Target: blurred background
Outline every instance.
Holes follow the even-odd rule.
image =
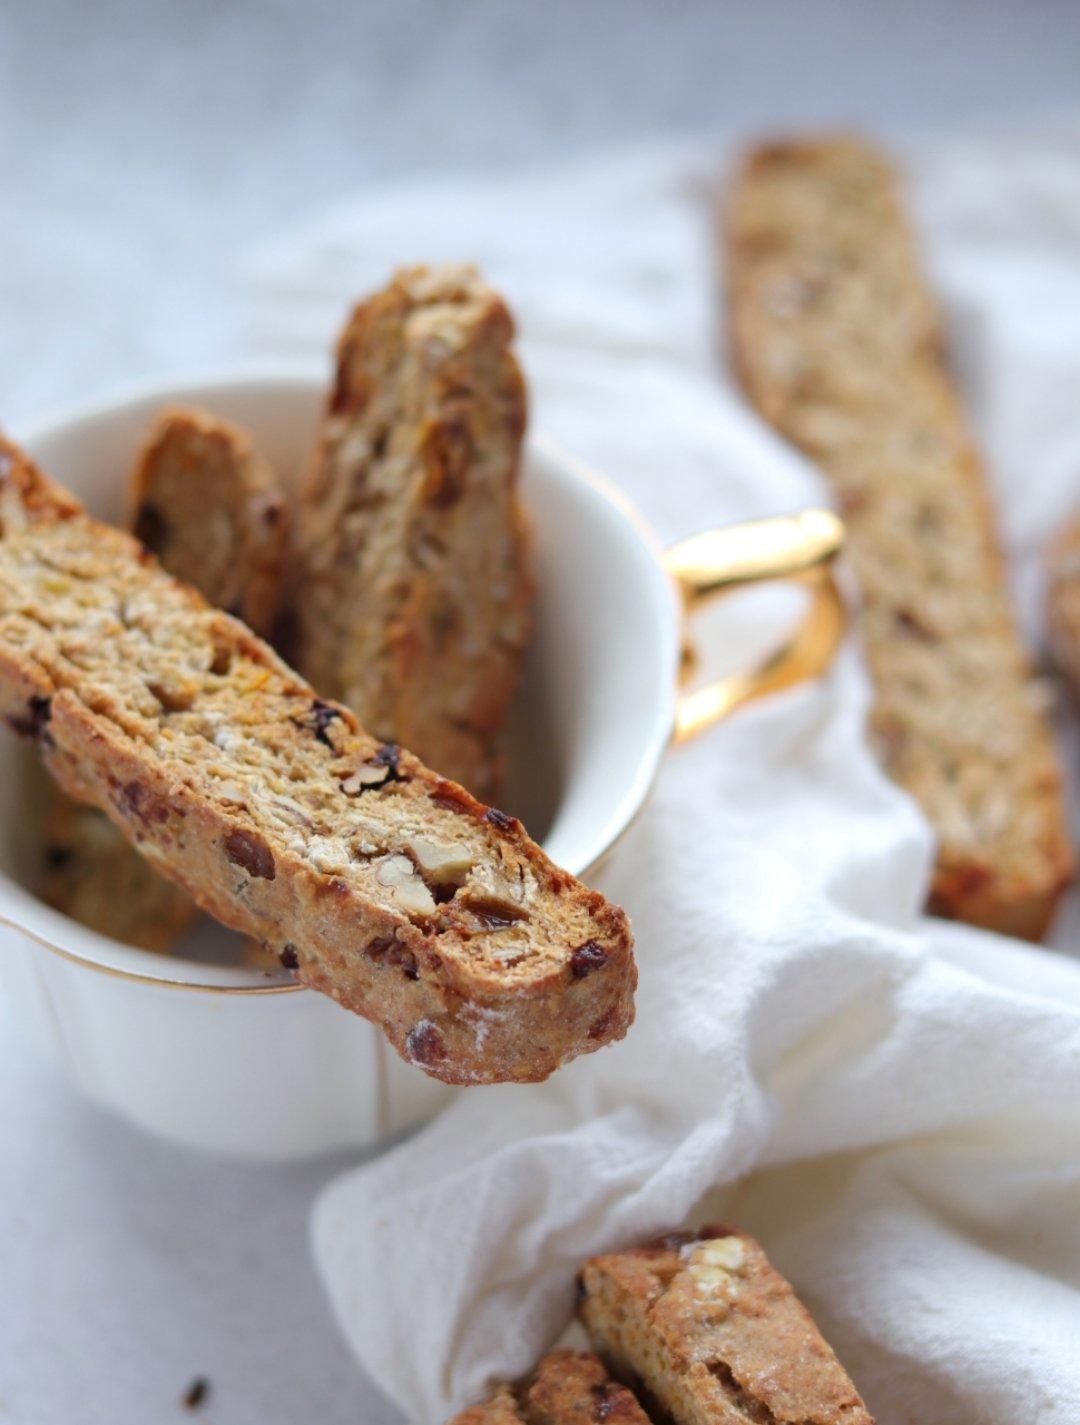
[[[8,1],[0,6],[0,156],[4,218],[0,232],[0,419],[13,424],[59,402],[96,395],[120,380],[222,364],[244,349],[242,264],[247,250],[382,176],[437,170],[509,168],[655,137],[857,121],[889,135],[1052,113],[1080,97],[1080,7],[1071,0],[918,0],[899,5],[865,0],[758,0],[744,5],[713,0],[356,0],[183,0]]]

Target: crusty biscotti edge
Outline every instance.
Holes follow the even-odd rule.
[[[1065,816],[1061,775],[1058,771],[1056,805],[1046,829],[1044,870],[1037,884],[1006,884],[977,856],[961,857],[940,852],[932,876],[927,906],[931,913],[1037,943],[1047,934],[1061,900],[1075,877],[1076,859]],[[733,234],[731,217],[738,199],[729,199],[721,207],[722,284],[726,299],[726,341],[728,360],[739,384],[761,416],[787,438],[782,401],[774,398],[767,382],[759,381],[757,365],[748,356],[749,330],[741,295],[739,245]],[[732,180],[731,192],[736,195],[775,151],[812,157],[823,149],[839,144],[862,152],[893,174],[887,158],[877,147],[851,135],[837,134],[801,139],[776,139],[758,144],[746,153]],[[989,485],[982,470],[982,463],[972,440],[968,445],[973,474],[973,494],[997,574],[1005,580],[1004,557]],[[944,336],[937,310],[930,311],[920,350],[947,386],[952,400],[956,396],[946,368]],[[814,450],[805,451],[811,460],[817,459]]]
[[[563,1063],[622,1037],[632,1021],[636,969],[626,914],[555,866],[528,838],[518,820],[496,813],[401,750],[401,771],[428,788],[433,800],[481,823],[531,863],[559,893],[570,893],[592,918],[604,950],[555,967],[522,986],[497,986],[470,966],[447,963],[418,928],[374,907],[364,913],[372,937],[393,936],[415,958],[417,972],[395,976],[390,1007],[386,983],[361,953],[345,956],[359,934],[357,905],[342,881],[316,875],[311,866],[288,848],[275,849],[273,874],[266,876],[247,828],[165,773],[161,763],[149,764],[115,724],[91,711],[69,688],[57,690],[42,667],[0,645],[0,715],[15,731],[36,738],[49,768],[67,793],[101,808],[160,870],[186,889],[203,908],[236,931],[269,941],[304,982],[379,1025],[402,1057],[447,1083],[540,1082]],[[170,579],[132,537],[102,527],[18,450],[0,438],[0,537],[7,518],[86,519],[88,528],[130,545],[131,555],[189,600],[193,611],[214,619],[214,632],[275,669],[308,697],[312,690],[240,622],[209,608],[198,593]],[[226,880],[221,848],[226,847],[234,881],[237,865],[248,874],[255,910],[238,898]],[[365,737],[349,710],[333,707],[343,727]],[[347,987],[336,977],[345,970]]]
[[[792,1343],[776,1337],[771,1313],[780,1305],[780,1331],[795,1329],[798,1350],[813,1358],[814,1396],[800,1401],[799,1420],[849,1425],[875,1425],[860,1395],[791,1286],[772,1266],[758,1241],[740,1228],[713,1222],[694,1232],[675,1232],[638,1247],[594,1257],[584,1264],[578,1276],[578,1313],[595,1350],[614,1375],[632,1387],[651,1412],[682,1425],[690,1421],[720,1425],[733,1418],[773,1420],[777,1386],[791,1366]],[[759,1347],[770,1368],[742,1381],[725,1361],[720,1370],[700,1359],[698,1341],[681,1339],[669,1320],[659,1329],[651,1319],[652,1287],[639,1266],[659,1257],[665,1262],[664,1290],[688,1271],[702,1270],[709,1294],[713,1289],[711,1278],[742,1280],[755,1298],[745,1309],[745,1319],[769,1334]],[[702,1368],[730,1400],[731,1412],[714,1415],[693,1378]],[[741,1244],[739,1261],[723,1249],[716,1262],[704,1261],[698,1266],[691,1254],[715,1241],[721,1249]],[[712,1308],[694,1303],[695,1317],[707,1326]],[[738,1298],[721,1288],[720,1304],[723,1311]],[[805,1386],[808,1368],[803,1360],[798,1371]]]
[[[269,638],[275,630],[285,589],[289,527],[288,505],[274,469],[256,447],[247,429],[198,408],[185,406],[166,406],[157,412],[139,450],[129,481],[128,498],[131,526],[138,538],[156,462],[166,442],[193,434],[220,442],[227,450],[245,492],[246,536],[255,561],[239,608],[231,610],[261,637]],[[203,513],[195,508],[191,514],[197,521]]]
[[[499,1384],[484,1402],[468,1408],[454,1416],[446,1425],[585,1425],[585,1421],[615,1425],[651,1425],[647,1414],[629,1389],[609,1376],[600,1358],[589,1352],[558,1348],[545,1355],[527,1377],[514,1384]]]

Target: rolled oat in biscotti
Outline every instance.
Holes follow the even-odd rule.
[[[286,505],[274,472],[255,450],[246,431],[198,409],[168,409],[156,416],[132,474],[130,497],[133,524],[143,544],[156,554],[166,571],[190,583],[212,604],[238,614],[258,633],[268,636],[273,630],[284,580]],[[77,804],[55,787],[47,813],[43,897],[50,905],[98,933],[146,950],[166,952],[194,919],[197,908],[185,891],[160,875],[97,808]],[[251,943],[244,954],[251,964],[265,961],[258,943]]]
[[[645,1404],[676,1425],[739,1425],[743,1422],[789,1422],[793,1425],[874,1425],[861,1397],[787,1281],[771,1265],[759,1244],[749,1235],[725,1226],[706,1226],[698,1233],[677,1233],[644,1247],[594,1258],[585,1264],[579,1279],[579,1313],[597,1352],[616,1376],[640,1389]]]
[[[36,738],[49,768],[69,793],[102,808],[151,861],[224,924],[268,943],[305,982],[380,1025],[401,1055],[448,1083],[542,1080],[562,1063],[622,1036],[631,1021],[636,976],[626,915],[551,863],[517,822],[427,769],[410,753],[367,735],[350,710],[322,699],[243,624],[209,606],[194,590],[169,577],[133,537],[96,521],[13,446],[0,444],[0,713],[15,730]]]
[[[626,1387],[611,1379],[600,1360],[591,1353],[560,1349],[546,1355],[529,1376],[520,1382],[500,1385],[484,1403],[466,1409],[455,1416],[447,1425],[604,1425],[649,1425],[649,1418],[633,1395]]]
[[[842,139],[772,144],[751,153],[736,183],[727,224],[726,258],[732,354],[745,390],[765,418],[820,465],[835,489],[848,531],[846,546],[861,588],[860,630],[876,693],[872,731],[889,773],[918,800],[938,836],[938,856],[930,909],[1005,933],[1039,938],[1073,872],[1056,751],[1011,613],[985,475],[943,356],[939,316],[927,289],[889,165],[872,147]]]
[[[427,764],[486,799],[497,794],[502,765],[502,731],[529,634],[532,595],[526,528],[518,491],[526,408],[523,379],[511,347],[513,325],[504,301],[467,266],[406,269],[354,311],[339,341],[335,378],[299,503],[294,660],[316,688],[348,705],[375,734],[411,747]]]

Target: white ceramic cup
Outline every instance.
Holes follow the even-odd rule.
[[[555,862],[583,876],[608,852],[643,803],[672,734],[688,735],[752,696],[816,673],[829,661],[842,621],[828,567],[839,541],[839,525],[824,511],[700,536],[665,554],[622,496],[604,480],[538,440],[531,440],[523,474],[523,496],[535,529],[538,590],[537,625],[512,723],[510,769],[504,806],[521,817]],[[180,1143],[253,1157],[284,1158],[366,1143],[432,1115],[452,1091],[401,1061],[375,1028],[278,972],[212,961],[217,928],[205,924],[189,954],[155,955],[99,936],[45,905],[34,893],[43,855],[38,815],[44,779],[32,748],[0,730],[0,978],[8,1009],[91,1098]],[[30,454],[103,520],[123,521],[126,476],[151,417],[164,404],[196,405],[245,426],[285,481],[295,479],[311,446],[325,383],[315,375],[249,374],[143,390],[41,423],[21,437]],[[802,578],[815,596],[795,639],[763,666],[679,699],[682,605],[758,579]]]

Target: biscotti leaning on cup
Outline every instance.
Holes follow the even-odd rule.
[[[131,475],[128,501],[135,533],[171,575],[187,580],[214,606],[239,614],[259,635],[270,636],[275,625],[283,580],[287,509],[276,475],[254,448],[247,432],[206,412],[171,407],[156,416]],[[45,873],[41,893],[48,904],[100,934],[151,951],[166,952],[193,921],[198,908],[184,890],[159,874],[99,809],[74,802],[55,787],[45,817]],[[262,963],[258,945],[249,943],[244,956],[248,963]]]
[[[757,1240],[733,1227],[713,1225],[694,1233],[676,1233],[644,1247],[597,1257],[586,1263],[579,1276],[579,1314],[594,1347],[615,1376],[632,1386],[651,1415],[678,1425],[730,1425],[744,1421],[798,1422],[802,1425],[874,1425],[860,1395],[787,1281],[773,1268]]]
[[[599,1359],[591,1353],[560,1349],[542,1358],[533,1372],[522,1381],[498,1385],[487,1400],[455,1415],[448,1425],[601,1425],[650,1425],[649,1418],[631,1392],[610,1377]]]
[[[917,799],[938,836],[938,854],[929,908],[1007,934],[1040,938],[1073,872],[1057,756],[1038,690],[1013,622],[986,480],[945,361],[939,316],[924,280],[890,166],[872,147],[837,139],[769,144],[751,154],[737,179],[725,229],[731,351],[742,384],[764,418],[818,462],[835,488],[847,530],[847,550],[861,589],[860,631],[876,694],[871,729],[890,775]]]
[[[407,268],[355,309],[339,341],[335,377],[298,504],[293,661],[317,688],[351,707],[374,734],[406,744],[426,762],[486,800],[497,795],[503,768],[502,732],[531,626],[532,593],[526,524],[518,493],[526,404],[524,381],[511,347],[514,326],[506,304],[469,266]]]
[[[0,445],[0,713],[15,730],[36,738],[48,767],[71,795],[101,807],[150,860],[225,925],[266,942],[303,981],[378,1024],[401,1055],[447,1083],[539,1081],[566,1061],[623,1036],[632,1019],[636,973],[627,916],[551,863],[515,819],[487,806],[401,749],[368,736],[350,710],[322,699],[248,628],[167,575],[133,537],[94,520],[15,446]]]

